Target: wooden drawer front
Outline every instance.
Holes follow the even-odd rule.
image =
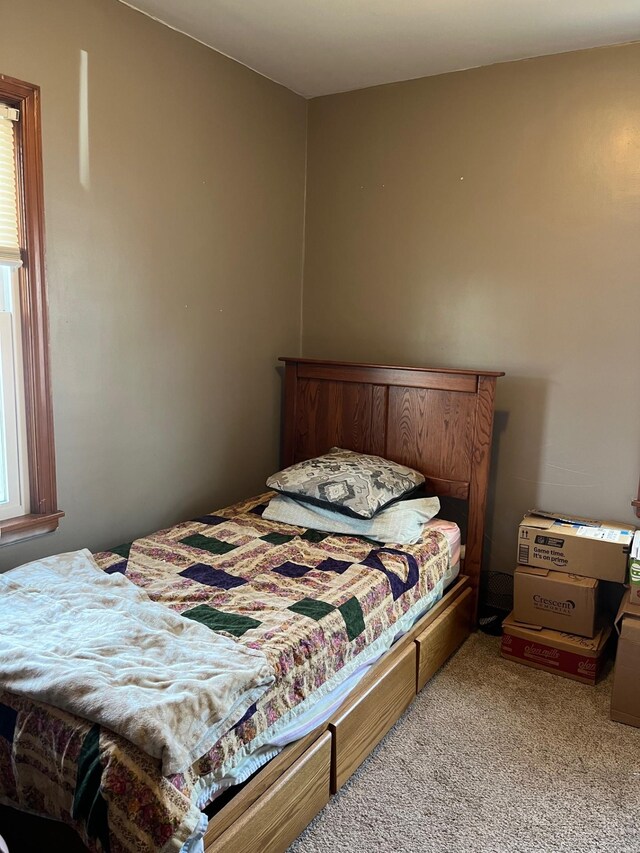
[[[418,650],[418,677],[417,688],[419,692],[454,651],[458,648],[470,633],[472,614],[472,589],[468,588],[434,621],[415,639]]]
[[[426,628],[432,624],[443,612],[449,608],[452,604],[469,586],[469,578],[465,576],[460,576],[455,583],[434,606],[430,608],[426,614],[419,619],[407,634],[398,641],[397,645],[400,645],[412,643],[425,632]]]
[[[388,665],[378,664],[374,672],[364,678],[362,682],[335,718],[329,721],[329,728],[333,734],[332,792],[337,791],[348,779],[409,705],[415,696],[416,676],[416,647],[413,642],[400,654],[393,656]]]
[[[327,803],[330,797],[331,734],[326,732],[230,827],[206,848],[206,853],[282,853]]]

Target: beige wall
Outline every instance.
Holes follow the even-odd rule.
[[[488,535],[491,569],[511,570],[514,563],[516,524],[522,512],[533,505],[633,522],[630,500],[637,489],[640,455],[640,44],[506,64],[318,99],[310,102],[303,350],[306,356],[507,370],[508,376],[499,382],[495,484]]]
[[[78,547],[103,548],[259,490],[277,461],[280,402],[277,355],[298,352],[306,121],[306,101],[245,68],[112,0],[0,0],[0,72],[41,85],[42,99],[52,367],[60,505],[67,513],[57,533],[29,543],[0,549],[0,567],[6,568],[38,555]],[[90,190],[79,182],[79,51],[87,50],[89,72]]]
[[[0,569],[46,553],[79,547],[103,548],[255,491],[277,461],[280,390],[275,357],[299,351],[306,105],[301,98],[112,0],[0,0],[0,72],[42,85],[52,363],[60,503],[68,514],[56,535],[0,550]],[[317,99],[309,104],[308,181],[303,343],[308,356],[506,369],[499,387],[494,490],[489,534],[493,569],[512,569],[515,523],[523,510],[535,504],[633,521],[628,504],[640,470],[640,360],[637,349],[640,308],[640,44],[514,63]],[[90,188],[79,183],[79,51],[87,51],[89,64]]]

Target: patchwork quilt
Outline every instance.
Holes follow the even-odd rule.
[[[97,563],[108,573],[121,572],[147,592],[150,597],[177,612],[266,655],[276,672],[276,681],[233,728],[185,773],[163,778],[159,763],[110,731],[45,704],[20,699],[0,689],[0,803],[70,823],[91,851],[178,851],[203,823],[202,810],[223,786],[224,777],[250,755],[269,744],[274,728],[298,715],[348,677],[359,664],[358,656],[394,631],[394,625],[428,597],[444,577],[449,559],[447,540],[440,531],[426,529],[422,541],[396,549],[361,537],[338,536],[267,521],[261,517],[270,495],[263,495],[96,555]]]

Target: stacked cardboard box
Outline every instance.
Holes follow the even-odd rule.
[[[558,572],[536,567],[518,566],[514,578],[514,616],[518,622],[590,638],[595,635],[599,585],[598,580],[564,572]]]
[[[534,510],[523,517],[518,534],[518,565],[514,578],[514,608],[503,624],[502,655],[509,659],[590,684],[596,683],[612,626],[604,620],[599,601],[601,581],[623,584],[626,578],[628,556],[633,534],[629,528],[612,522],[596,521],[579,517]]]

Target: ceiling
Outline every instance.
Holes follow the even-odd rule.
[[[131,0],[122,0],[137,9],[227,55],[306,97],[311,97],[506,61],[640,39],[640,0]]]

